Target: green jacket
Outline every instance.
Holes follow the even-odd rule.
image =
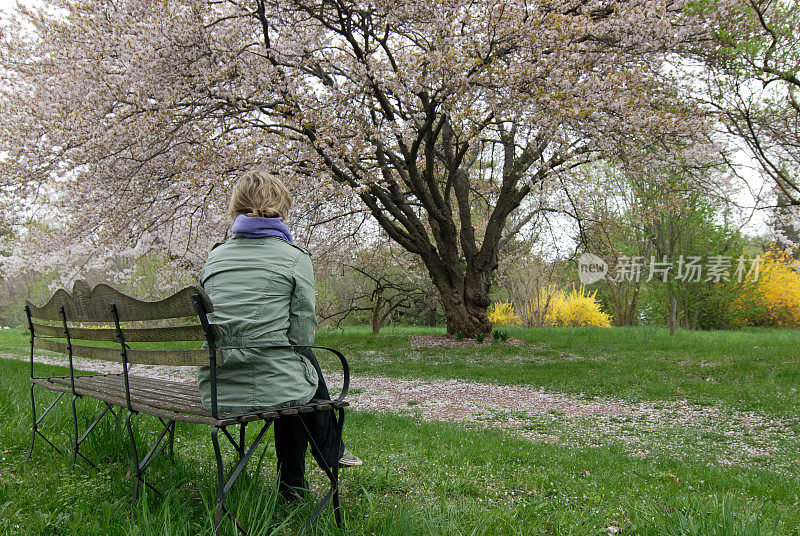
[[[210,297],[215,311],[209,315],[210,321],[220,327],[223,335],[219,346],[246,346],[290,344],[313,345],[316,323],[314,311],[315,299],[314,277],[309,252],[279,238],[247,238],[235,236],[223,244],[213,249],[200,273],[200,283]],[[241,412],[305,403],[311,399],[317,387],[317,374],[312,365],[294,349],[274,349],[223,350],[223,364],[217,367],[217,402],[219,412]],[[198,382],[203,407],[211,409],[211,390],[210,367],[199,367]]]

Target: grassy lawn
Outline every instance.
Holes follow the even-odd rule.
[[[585,447],[525,441],[496,430],[467,430],[455,424],[423,422],[419,419],[349,411],[347,427],[348,444],[367,462],[364,468],[342,471],[345,531],[338,531],[328,511],[312,532],[319,534],[409,535],[492,534],[640,534],[645,535],[712,534],[726,535],[765,534],[800,535],[800,469],[790,472],[743,466],[725,467],[703,463],[692,457],[651,456],[640,460],[613,446]],[[488,344],[479,348],[410,348],[409,335],[441,332],[427,329],[389,330],[376,337],[357,327],[339,332],[319,332],[317,343],[346,349],[355,375],[375,374],[412,378],[455,378],[504,384],[523,384],[589,396],[602,395],[637,400],[668,400],[678,397],[699,403],[758,411],[786,418],[797,418],[800,332],[775,330],[716,333],[680,333],[672,340],[665,330],[645,328],[603,330],[581,329],[510,330],[523,345]],[[104,421],[97,435],[88,441],[83,452],[106,467],[101,473],[83,466],[70,473],[68,460],[38,441],[32,462],[25,462],[30,416],[26,362],[0,360],[0,534],[137,534],[209,534],[214,485],[212,453],[206,427],[179,424],[175,466],[160,458],[151,469],[151,482],[169,491],[166,499],[150,498],[130,507],[129,455],[123,419]],[[270,446],[264,452],[261,474],[242,484],[230,503],[258,534],[291,534],[299,528],[304,514],[276,500],[271,487],[275,458]],[[63,403],[46,422],[57,445],[68,446],[71,425],[67,405]],[[27,341],[20,330],[0,330],[0,352],[25,354]],[[158,430],[148,417],[140,417],[139,435],[150,437]],[[314,470],[313,488],[322,485],[322,474]],[[235,534],[228,522],[226,534]],[[91,408],[93,401],[78,402]],[[49,367],[53,374],[64,369]]]
[[[759,329],[729,332],[701,332],[679,331],[673,338],[665,328],[640,327],[636,328],[575,328],[509,329],[510,335],[524,342],[518,346],[500,343],[468,348],[409,347],[407,329],[373,335],[366,328],[319,332],[316,343],[344,348],[356,374],[377,374],[409,378],[455,378],[484,382],[526,385],[589,396],[613,396],[633,400],[664,400],[682,398],[698,404],[723,405],[743,410],[757,410],[788,417],[797,417],[800,404],[800,330]],[[443,333],[423,328],[414,333]]]

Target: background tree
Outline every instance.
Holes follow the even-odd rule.
[[[783,228],[791,228],[784,236],[791,240],[796,238],[800,212],[800,127],[800,4],[794,1],[770,0],[740,0],[728,2],[713,0],[696,5],[715,13],[718,25],[713,35],[715,44],[709,48],[705,58],[710,68],[707,80],[709,105],[719,114],[726,132],[734,143],[741,142],[749,155],[754,158],[762,175],[767,181],[774,196],[770,203],[779,207],[777,214],[783,221]],[[739,167],[732,159],[732,166]]]
[[[739,258],[744,256],[745,239],[707,200],[695,194],[685,195],[685,201],[682,209],[661,214],[650,223],[647,230],[655,258],[659,260],[665,256],[672,261],[675,267],[666,282],[655,278],[652,284],[648,285],[642,300],[647,310],[643,313],[649,323],[668,323],[671,299],[676,299],[676,325],[688,329],[722,329],[734,325],[733,312],[730,306],[743,289],[735,274]],[[692,256],[699,258],[704,271],[697,281],[691,277],[679,278],[680,259],[689,262]],[[721,258],[730,264],[726,270],[728,275],[721,279],[709,279],[708,267],[714,258]],[[751,268],[748,260],[745,268]],[[684,276],[688,273],[684,266]]]
[[[357,197],[388,236],[423,261],[445,308],[448,331],[469,334],[488,331],[489,290],[498,255],[510,215],[541,185],[566,181],[569,169],[598,157],[623,158],[645,167],[654,146],[689,168],[703,158],[707,121],[685,85],[667,66],[682,54],[692,51],[707,38],[709,14],[688,8],[685,0],[604,2],[560,0],[547,2],[475,0],[350,2],[346,0],[166,1],[79,2],[55,0],[38,11],[22,10],[3,31],[0,57],[0,149],[9,153],[0,170],[6,188],[25,201],[46,196],[64,217],[67,234],[105,244],[137,243],[149,235],[151,244],[177,252],[196,264],[225,229],[222,206],[230,178],[242,169],[260,162],[298,179],[296,189],[311,198]]]
[[[315,270],[317,285],[317,315],[319,320],[337,326],[345,322],[370,324],[373,333],[378,333],[382,327],[394,320],[402,319],[407,323],[425,323],[436,324],[436,310],[439,305],[435,290],[418,258],[404,250],[383,236],[361,244],[355,249],[331,262],[326,262],[321,270],[319,265]]]
[[[609,264],[611,278],[599,285],[600,295],[614,313],[614,320],[617,325],[634,325],[641,321],[658,324],[668,323],[671,299],[677,300],[677,325],[688,329],[729,327],[733,322],[730,305],[742,290],[741,282],[733,275],[737,267],[738,257],[744,254],[745,241],[739,229],[743,222],[733,203],[716,195],[716,188],[702,189],[672,168],[654,168],[637,173],[596,165],[583,170],[589,183],[606,194],[590,196],[593,200],[584,214],[579,250],[597,254]],[[696,256],[701,270],[705,270],[709,263],[721,256],[729,263],[727,279],[707,280],[708,273],[690,274],[681,262],[687,263]],[[709,181],[709,185],[725,184],[724,176]],[[711,167],[708,171],[710,178],[721,173]],[[640,265],[639,272],[631,267],[636,264]],[[655,269],[651,272],[651,260]]]
[[[612,270],[622,262],[624,257],[645,256],[651,252],[642,228],[642,221],[650,217],[651,210],[640,211],[636,209],[636,194],[624,172],[602,163],[590,166],[585,166],[579,170],[585,188],[590,188],[593,195],[589,195],[586,206],[580,213],[573,214],[578,224],[578,232],[575,238],[580,253],[592,253],[603,259]],[[639,321],[640,292],[642,288],[642,280],[608,277],[605,282],[597,285],[600,297],[612,313],[613,323],[618,326],[636,326]]]

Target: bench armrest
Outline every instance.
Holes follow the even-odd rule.
[[[307,348],[325,350],[334,353],[338,358],[341,364],[343,372],[343,383],[341,391],[339,395],[334,401],[339,402],[343,401],[348,393],[350,382],[350,376],[349,365],[344,355],[339,351],[329,347],[309,345],[278,344],[280,345],[233,346],[229,346],[217,347],[217,350],[252,349],[277,349],[282,348],[303,349]],[[298,352],[304,359],[308,359],[302,352]]]

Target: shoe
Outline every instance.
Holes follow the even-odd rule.
[[[353,454],[346,447],[339,461],[339,467],[353,467],[360,466],[364,463],[362,460]]]

